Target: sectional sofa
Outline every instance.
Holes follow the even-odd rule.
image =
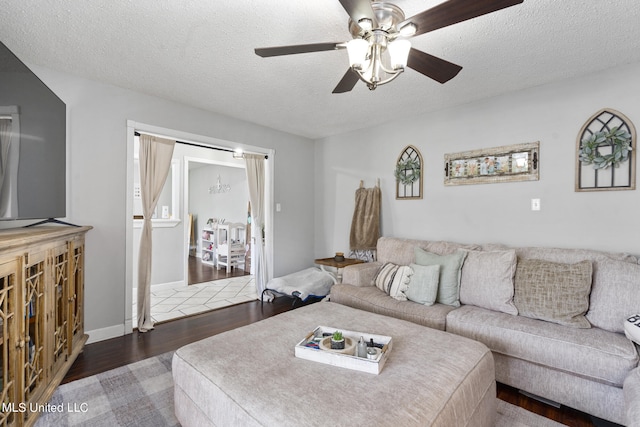
[[[638,346],[624,336],[624,320],[640,310],[640,267],[637,257],[629,254],[577,249],[544,248],[401,239],[383,237],[377,243],[377,262],[349,266],[343,270],[343,283],[334,285],[331,291],[331,301],[357,308],[402,319],[467,337],[483,343],[493,351],[497,381],[619,424],[631,424],[626,418],[623,384],[639,364]]]

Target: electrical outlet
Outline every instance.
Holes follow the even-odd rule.
[[[531,199],[531,210],[534,211],[539,211],[541,210],[541,206],[540,199],[534,198],[536,199]]]

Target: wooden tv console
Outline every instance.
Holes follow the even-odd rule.
[[[87,341],[88,336],[84,332],[84,276],[85,234],[93,227],[44,226],[29,228],[0,230],[0,353],[1,357],[0,378],[1,401],[0,426],[32,426],[42,411]]]

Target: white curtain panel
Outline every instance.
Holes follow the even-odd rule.
[[[263,234],[264,222],[265,220],[264,209],[265,165],[265,160],[264,155],[249,154],[245,154],[247,180],[249,189],[249,197],[251,205],[252,227],[252,232],[254,240],[254,252],[252,255],[252,262],[255,262],[254,272],[255,278],[256,292],[260,296],[266,287],[267,277],[267,266]]]
[[[150,287],[152,264],[152,225],[151,218],[170,170],[175,141],[142,134],[139,139],[140,143],[139,155],[140,171],[141,195],[144,218],[139,250],[137,312],[138,316],[138,331],[145,332],[154,328],[150,313],[151,304]]]

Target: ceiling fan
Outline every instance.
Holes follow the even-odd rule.
[[[348,24],[353,39],[347,42],[294,45],[276,47],[256,48],[255,53],[262,57],[277,56],[344,49],[348,51],[350,67],[332,93],[342,93],[351,91],[359,80],[363,80],[371,91],[378,86],[392,81],[402,73],[407,66],[441,83],[445,83],[457,75],[463,67],[410,47],[409,38],[522,3],[525,0],[449,0],[406,19],[404,13],[398,6],[384,1],[356,0],[339,0],[350,17]]]

